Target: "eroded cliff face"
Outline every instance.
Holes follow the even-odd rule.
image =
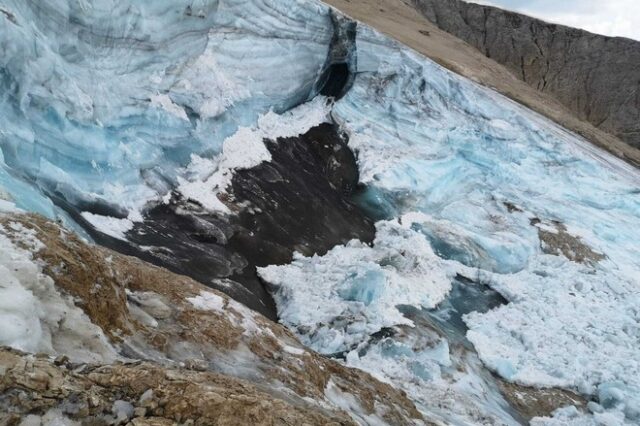
[[[218,292],[185,277],[103,248],[86,244],[75,235],[56,224],[34,215],[5,215],[0,218],[0,234],[3,246],[2,269],[5,274],[4,300],[15,305],[15,312],[4,310],[3,344],[41,355],[31,355],[7,349],[0,350],[0,367],[4,375],[0,385],[0,420],[15,425],[33,415],[32,421],[57,417],[94,424],[193,424],[348,424],[377,421],[395,424],[414,424],[422,421],[421,415],[403,393],[361,371],[347,368],[304,348],[289,331]]]
[[[636,147],[640,147],[640,43],[629,39],[601,36],[577,29],[549,23],[505,10],[457,0],[411,0],[417,9],[441,29],[450,33],[475,47],[488,57],[505,66],[519,78],[540,91],[551,94],[580,118]]]

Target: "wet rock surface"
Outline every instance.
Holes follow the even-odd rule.
[[[325,123],[298,137],[283,138],[265,142],[273,160],[249,169],[236,171],[224,201],[232,211],[233,215],[218,215],[175,192],[169,202],[151,207],[145,214],[144,220],[127,233],[127,242],[99,233],[87,224],[87,228],[98,243],[191,277],[223,292],[272,319],[276,319],[276,310],[271,297],[257,277],[255,267],[289,262],[294,251],[309,255],[314,253],[323,254],[332,247],[355,238],[364,241],[372,241],[375,232],[373,222],[350,200],[357,190],[358,172],[355,156],[348,147],[346,138],[335,126]],[[230,278],[236,285],[220,285],[219,279]]]
[[[551,94],[580,118],[636,147],[640,147],[640,91],[638,85],[640,81],[640,43],[630,39],[601,36],[577,29],[549,23],[505,10],[457,0],[411,0],[417,9],[428,19],[442,29],[472,45],[488,57],[505,66],[517,77],[542,92]]]
[[[573,405],[582,409],[586,408],[587,402],[584,398],[571,391],[556,388],[540,389],[522,386],[517,384],[498,379],[497,382],[506,400],[521,413],[525,420],[528,421],[539,416],[547,416],[554,411],[564,406],[569,406]]]

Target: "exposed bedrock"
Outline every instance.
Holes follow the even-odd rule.
[[[249,169],[236,171],[225,201],[232,211],[233,215],[217,215],[175,192],[169,203],[156,205],[147,211],[143,222],[138,223],[127,235],[127,242],[99,233],[85,224],[97,242],[124,253],[130,254],[188,276],[222,291],[272,319],[277,318],[272,298],[257,277],[255,266],[289,263],[294,250],[306,255],[323,254],[334,246],[355,238],[371,242],[375,232],[372,222],[350,199],[357,187],[359,175],[355,158],[346,143],[346,137],[340,134],[335,126],[326,123],[315,127],[299,137],[279,138],[266,144],[273,160]],[[235,281],[221,286],[219,278],[230,278]]]
[[[488,57],[505,66],[519,78],[540,91],[551,94],[580,118],[636,147],[640,147],[640,43],[630,39],[601,36],[577,29],[549,23],[519,14],[497,8],[469,3],[459,0],[411,0],[417,9],[437,26],[477,48]]]

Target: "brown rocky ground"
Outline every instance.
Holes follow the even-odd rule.
[[[612,135],[579,118],[550,94],[541,92],[518,78],[506,67],[487,57],[473,46],[440,29],[420,13],[414,6],[411,0],[325,0],[326,3],[357,20],[365,23],[435,61],[443,66],[480,84],[489,87],[552,120],[564,127],[577,133],[589,141],[636,166],[640,165],[640,150],[629,145]]]
[[[346,413],[321,410],[316,407],[296,405],[277,398],[245,381],[215,373],[176,368],[168,368],[146,362],[120,363],[109,365],[75,365],[64,359],[54,359],[44,356],[32,356],[5,348],[0,350],[0,364],[3,370],[0,387],[7,413],[0,414],[0,423],[9,426],[23,424],[39,424],[54,415],[68,423],[76,418],[84,424],[99,425],[125,424],[134,426],[187,425],[299,425],[356,425]]]
[[[559,222],[554,221],[550,226],[556,230],[546,230],[542,228],[538,228],[538,233],[541,243],[541,248],[546,254],[561,255],[574,262],[586,264],[594,264],[606,258],[603,254],[595,252],[594,250],[582,241],[580,237],[575,236],[569,233],[565,225]],[[535,218],[531,224],[536,224]]]
[[[558,408],[573,405],[581,408],[585,408],[587,404],[586,400],[580,396],[572,392],[566,390],[553,388],[543,389],[537,389],[523,386],[501,380],[497,380],[504,396],[509,402],[526,420],[530,420],[535,417],[540,417],[547,416]]]
[[[164,421],[201,424],[253,424],[247,416],[257,416],[265,424],[344,424],[370,416],[391,424],[422,424],[422,416],[405,394],[359,370],[350,369],[304,348],[289,331],[227,297],[188,278],[104,248],[86,244],[71,232],[36,215],[0,216],[0,230],[16,244],[26,246],[20,235],[30,231],[43,245],[32,255],[44,273],[52,278],[59,292],[72,298],[94,324],[98,325],[126,362],[145,360],[141,363],[83,365],[57,365],[53,360],[2,350],[0,360],[4,380],[0,395],[0,412],[14,412],[12,419],[29,414],[45,415],[48,409],[57,409],[74,420],[82,420],[108,413],[115,400],[122,399],[133,405],[148,388],[161,393],[167,402],[161,411],[148,411],[149,415],[162,418],[145,423],[140,420],[133,424],[160,424]],[[87,399],[94,389],[99,400],[89,411],[68,409],[77,398]],[[343,400],[334,400],[324,392],[329,386],[348,396],[350,417],[343,410]],[[50,356],[72,355],[59,348]],[[223,391],[226,382],[232,390]]]

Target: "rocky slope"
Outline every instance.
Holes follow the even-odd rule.
[[[3,397],[4,414],[0,414],[2,425],[47,425],[56,424],[73,425],[89,423],[93,425],[124,424],[135,426],[170,426],[178,423],[203,425],[224,424],[284,425],[295,424],[316,424],[355,425],[354,421],[343,413],[334,413],[295,405],[274,397],[245,381],[214,373],[176,368],[166,368],[146,362],[136,362],[102,365],[82,365],[74,364],[63,358],[52,359],[45,356],[31,356],[12,350],[0,349],[0,361],[3,371],[0,387]]]
[[[493,7],[457,0],[413,0],[416,8],[441,29],[457,37],[475,47],[488,57],[505,66],[518,77],[541,92],[549,93],[572,111],[576,116],[617,137],[636,148],[640,147],[640,42],[623,38],[615,38],[598,35],[577,29],[549,23],[520,14]]]
[[[4,348],[0,352],[0,414],[0,424],[20,424],[20,420],[36,421],[36,416],[60,416],[87,424],[123,424],[130,420],[135,425],[175,424],[348,424],[380,421],[395,424],[415,424],[423,421],[413,404],[403,393],[361,371],[350,369],[304,348],[289,331],[227,297],[192,280],[104,248],[88,245],[60,226],[33,215],[0,216],[0,235],[3,251],[0,257],[0,268],[4,274],[3,300],[14,305],[14,310],[3,310],[2,343],[40,355],[31,355]]]

